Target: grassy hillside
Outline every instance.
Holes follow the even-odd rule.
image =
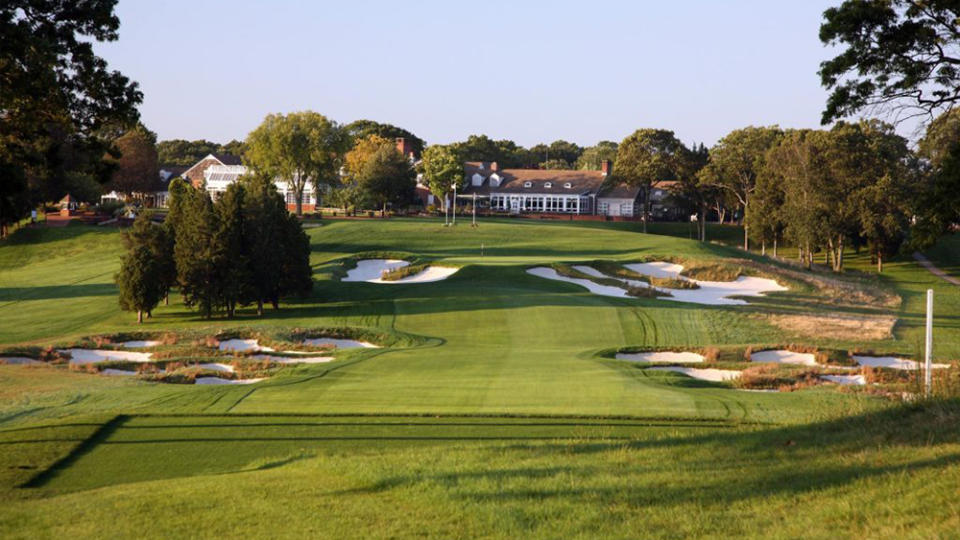
[[[141,328],[117,307],[112,277],[118,267],[120,244],[117,231],[85,227],[20,230],[0,251],[0,347],[67,344],[88,335],[138,330],[212,336],[229,329],[285,333],[297,328],[352,327],[391,337],[390,347],[338,353],[330,364],[288,367],[257,385],[210,387],[153,383],[73,372],[62,366],[0,366],[0,536],[11,537],[312,535],[367,536],[665,536],[688,535],[875,536],[947,534],[959,527],[955,488],[960,477],[957,404],[902,406],[861,393],[822,388],[780,393],[746,392],[599,356],[599,352],[626,346],[736,346],[790,343],[915,353],[920,329],[924,288],[938,290],[937,353],[960,357],[959,295],[909,260],[894,261],[880,278],[870,275],[868,262],[854,254],[845,285],[897,292],[904,300],[897,308],[817,298],[817,288],[791,277],[789,266],[773,265],[792,288],[739,306],[707,306],[652,299],[595,297],[581,287],[528,275],[526,267],[553,262],[671,258],[710,263],[733,259],[762,260],[731,247],[631,231],[631,223],[595,224],[504,220],[446,229],[435,220],[333,221],[310,230],[315,292],[259,319],[247,309],[235,320],[202,320],[175,297]],[[392,252],[463,267],[448,280],[414,286],[338,282],[342,258],[365,252]],[[771,312],[813,317],[825,313],[900,317],[892,338],[879,340],[800,336],[771,322]]]

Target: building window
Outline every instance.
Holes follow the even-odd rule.
[[[607,215],[609,210],[609,204],[606,202],[600,202],[598,206],[599,206],[599,213],[603,215]]]
[[[569,189],[573,186],[572,185],[570,182],[568,182],[564,184],[564,188]]]
[[[532,182],[528,181],[525,181],[523,185],[524,188],[529,188],[532,186]]]
[[[544,188],[552,188],[552,184],[551,182],[547,182],[544,184]]]

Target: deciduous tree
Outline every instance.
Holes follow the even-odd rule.
[[[451,147],[443,145],[431,145],[424,151],[421,164],[424,178],[432,193],[446,204],[447,196],[455,185],[462,183],[465,174],[463,163],[459,158],[457,154]]]
[[[652,189],[664,181],[676,179],[681,170],[686,149],[682,143],[675,137],[673,131],[658,129],[639,129],[619,143],[614,177],[630,185],[640,187],[643,194],[643,232],[647,233],[647,222],[650,212]]]

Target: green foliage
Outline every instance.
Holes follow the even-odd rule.
[[[674,180],[681,175],[687,150],[671,131],[658,129],[640,129],[624,139],[618,147],[614,177],[625,183],[642,189],[644,201],[643,206],[643,229],[646,233],[646,215],[649,214],[652,202],[650,196],[652,189],[663,181]]]
[[[279,178],[289,183],[296,197],[296,215],[302,215],[303,192],[306,185],[311,182],[318,194],[327,186],[339,184],[338,172],[351,139],[338,124],[315,112],[305,111],[287,114],[270,114],[247,138],[248,149],[245,158],[256,173],[273,178]]]
[[[143,312],[150,314],[167,292],[166,277],[168,273],[167,264],[170,259],[168,239],[164,228],[153,223],[147,214],[143,213],[135,220],[133,228],[122,236],[126,251],[122,259],[119,273],[114,277],[119,293],[119,302],[122,309],[138,312],[138,323],[142,321]]]
[[[574,168],[580,170],[600,170],[603,161],[608,160],[615,163],[618,144],[612,141],[600,141],[594,146],[583,148],[581,153],[575,163]]]
[[[156,146],[158,157],[158,162],[162,165],[168,165],[191,166],[210,154],[228,154],[240,156],[244,156],[246,149],[246,145],[243,141],[233,140],[226,144],[219,144],[205,140],[199,140],[189,141],[181,139],[173,139],[158,142]]]
[[[109,70],[106,62],[95,54],[92,43],[117,40],[119,21],[114,12],[114,1],[87,2],[25,0],[0,4],[0,34],[3,44],[0,50],[0,112],[0,170],[3,174],[0,191],[0,229],[25,217],[36,203],[60,199],[65,193],[64,179],[86,174],[102,183],[108,179],[110,167],[103,160],[114,130],[135,124],[138,117],[136,106],[143,100],[137,85],[119,72]]]
[[[446,197],[451,191],[455,185],[459,185],[465,176],[463,162],[451,146],[437,145],[432,145],[424,151],[422,159],[422,169],[424,178],[432,193],[443,201],[446,201]]]
[[[214,205],[218,226],[213,241],[218,251],[215,256],[219,274],[216,279],[220,285],[218,293],[219,303],[225,310],[228,317],[233,317],[238,304],[249,296],[248,290],[251,286],[250,260],[256,256],[256,252],[252,251],[250,237],[258,232],[247,222],[245,207],[245,191],[243,182],[233,182]]]
[[[950,230],[952,226],[960,221],[960,110],[954,109],[946,112],[938,117],[928,126],[926,134],[919,142],[918,154],[929,162],[929,171],[914,181],[916,194],[914,208],[918,222],[911,232],[911,243],[913,248],[923,248],[933,246],[939,237]]]
[[[413,199],[416,182],[416,174],[408,159],[400,154],[397,149],[388,145],[383,145],[376,149],[362,165],[356,176],[357,183],[369,196],[373,200],[377,202],[385,212],[388,204],[405,205]]]
[[[130,129],[114,141],[114,146],[119,155],[115,160],[109,159],[107,161],[115,165],[108,189],[130,196],[136,193],[144,193],[161,189],[157,152],[155,145],[155,136],[143,126],[138,124],[134,129]]]
[[[420,156],[423,154],[426,144],[423,140],[407,130],[390,124],[381,123],[370,120],[357,120],[342,127],[354,142],[372,135],[376,135],[384,138],[388,140],[392,143],[397,138],[403,138],[410,144],[415,155]]]
[[[218,304],[218,295],[220,291],[219,272],[218,266],[223,262],[217,259],[220,251],[216,243],[216,235],[219,228],[212,201],[206,191],[190,188],[185,193],[180,221],[176,226],[174,257],[176,264],[180,294],[185,305],[189,307],[197,307],[206,318],[210,318]]]
[[[921,2],[910,0],[869,1],[865,0],[846,0],[840,6],[827,9],[820,30],[820,39],[825,45],[840,48],[838,56],[821,64],[820,75],[822,85],[831,91],[821,120],[825,124],[869,108],[879,108],[905,115],[917,113],[927,115],[951,106],[960,100],[960,57],[957,50],[958,20],[960,16],[960,7],[953,0],[932,0]]]

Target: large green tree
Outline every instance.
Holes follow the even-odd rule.
[[[600,170],[604,160],[615,162],[618,144],[612,141],[599,141],[596,145],[584,148],[582,152],[576,161],[574,168],[580,170]]]
[[[675,180],[681,172],[687,150],[681,141],[677,139],[672,131],[659,129],[639,129],[619,143],[617,155],[617,165],[613,176],[629,185],[641,188],[643,199],[643,210],[642,214],[643,232],[647,233],[647,225],[651,204],[651,193],[654,187],[665,181]]]
[[[213,203],[206,191],[192,188],[185,190],[180,221],[176,227],[176,236],[174,250],[180,293],[185,305],[198,308],[205,317],[209,319],[219,304],[220,280],[221,273],[217,265],[222,262],[218,257],[220,250],[216,243],[218,228],[217,214],[214,210]]]
[[[421,165],[425,181],[432,193],[446,204],[447,196],[455,185],[462,183],[465,174],[463,162],[451,147],[443,145],[431,145],[424,151]]]
[[[113,144],[119,156],[115,158],[110,157],[106,158],[115,162],[114,170],[107,188],[130,197],[135,194],[141,194],[161,189],[157,152],[155,144],[156,136],[142,125],[137,125],[120,136]]]
[[[167,293],[164,274],[169,263],[170,254],[168,250],[169,245],[165,228],[152,222],[147,213],[142,213],[135,221],[133,227],[122,235],[122,239],[126,252],[122,258],[120,271],[116,274],[115,279],[119,293],[119,302],[122,309],[137,312],[137,322],[142,323],[144,314],[150,315]]]
[[[109,169],[101,159],[110,144],[112,126],[132,126],[138,118],[136,107],[143,98],[136,85],[119,72],[109,70],[106,62],[94,53],[92,42],[116,41],[119,21],[114,14],[115,0],[20,0],[0,4],[0,156],[0,170],[6,171],[0,205],[6,211],[0,215],[0,227],[14,222],[29,213],[30,203],[61,196],[68,173],[86,174],[102,183],[109,179]]]
[[[923,138],[919,141],[918,153],[923,159],[927,172],[916,181],[915,211],[918,222],[912,231],[912,242],[915,247],[921,248],[930,246],[944,233],[950,230],[953,225],[960,222],[960,109],[954,109],[944,113],[931,122]]]
[[[216,250],[214,257],[218,273],[218,304],[225,310],[228,317],[232,318],[235,314],[237,306],[249,297],[248,289],[251,285],[251,272],[249,267],[251,259],[258,255],[250,249],[250,236],[256,232],[251,229],[246,216],[244,183],[234,181],[214,204],[217,220],[217,229],[213,239]]]
[[[820,75],[823,86],[831,90],[822,119],[825,124],[867,109],[887,110],[902,118],[918,114],[930,116],[960,101],[960,4],[953,0],[846,0],[839,6],[825,10],[819,37],[824,44],[842,49],[837,56],[821,64]]]
[[[407,158],[403,156],[393,147],[386,145],[381,145],[363,164],[356,176],[358,183],[382,209],[382,214],[385,218],[388,204],[407,204],[413,199],[416,182],[416,173]]]
[[[350,139],[338,124],[315,112],[305,111],[286,114],[271,114],[247,137],[248,148],[246,158],[250,166],[258,173],[288,182],[295,196],[297,216],[302,215],[303,193],[308,183],[313,184],[318,195],[327,187],[339,183],[339,170]]]
[[[376,135],[387,139],[394,143],[396,138],[403,138],[410,144],[412,149],[417,156],[421,156],[426,145],[424,141],[408,130],[390,124],[380,123],[375,121],[362,119],[349,123],[344,126],[344,131],[355,141],[372,135]]]
[[[782,131],[777,127],[751,127],[734,130],[718,142],[710,151],[710,160],[702,178],[706,183],[727,191],[735,198],[743,210],[744,224],[744,249],[749,249],[749,221],[747,217],[750,211],[749,203],[756,186],[758,176],[764,173],[766,156],[769,149],[776,145],[782,135]]]

